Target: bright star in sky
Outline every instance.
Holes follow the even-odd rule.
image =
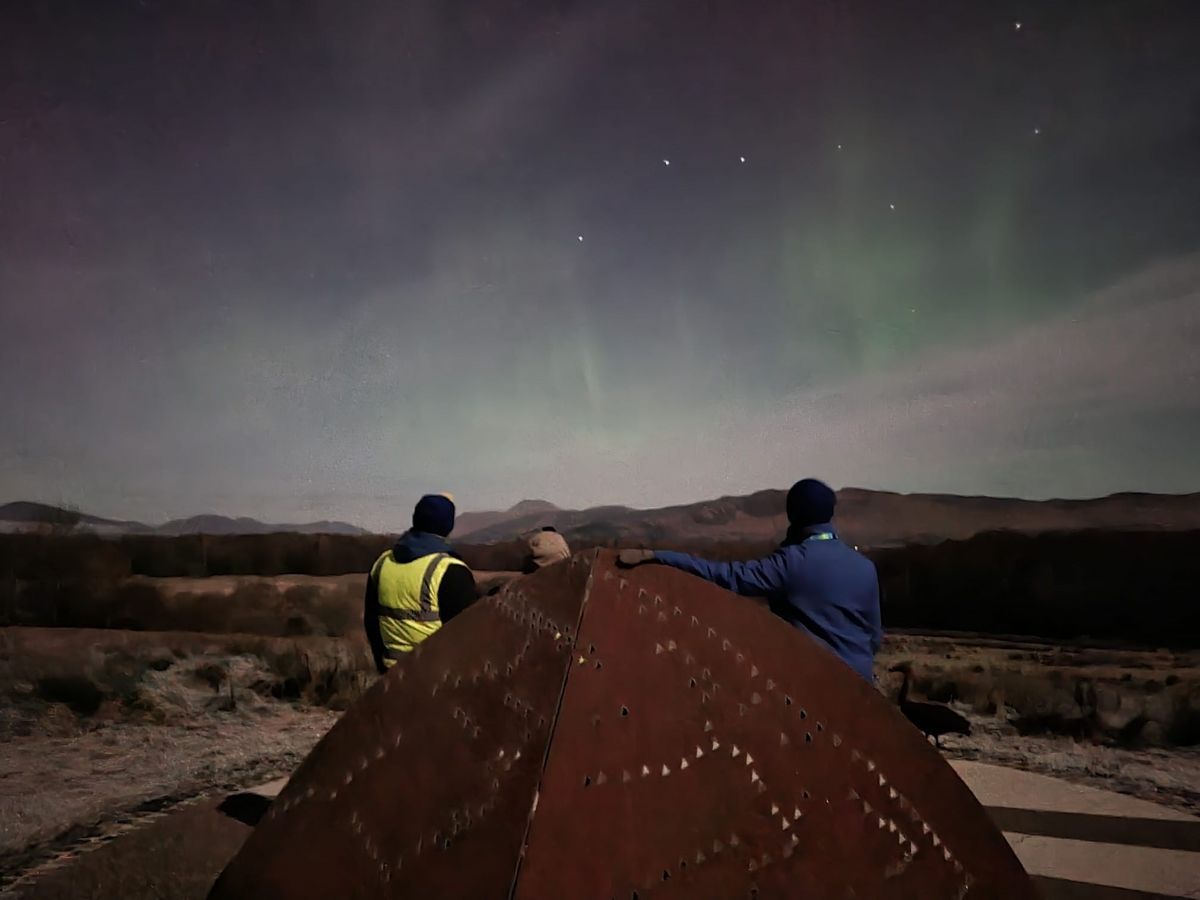
[[[664,158],[662,161],[665,167],[666,166],[670,166],[670,164],[671,164],[669,159]]]
[[[1022,24],[1019,20],[1014,23],[1014,29],[1017,31],[1021,30],[1022,26]]]
[[[578,235],[577,238],[578,241],[582,242],[584,239],[582,235]]]
[[[741,163],[745,163],[746,162],[746,158],[744,156],[740,156],[739,159]]]
[[[891,210],[895,210],[895,208],[896,208],[894,203],[890,203],[889,206]]]
[[[1033,130],[1034,135],[1040,135],[1041,131],[1040,132],[1040,127],[1035,127]]]

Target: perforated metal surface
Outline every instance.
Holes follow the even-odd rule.
[[[400,663],[318,745],[217,884],[212,897],[483,897],[558,898],[735,897],[984,898],[1033,897],[1035,890],[979,804],[937,752],[875,691],[832,655],[754,603],[662,566],[617,570],[610,555],[580,557],[514,583],[431,638],[414,658]]]
[[[215,885],[210,897],[352,898],[508,896],[579,620],[589,565],[582,561],[521,580],[520,586],[476,605],[396,665],[341,719],[297,770],[266,816]]]
[[[606,560],[597,564],[522,870],[517,897],[676,897],[1033,897],[1028,878],[978,802],[938,753],[890,704],[839,660],[760,606],[662,566],[617,571]]]

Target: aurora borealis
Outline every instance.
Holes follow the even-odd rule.
[[[388,528],[424,490],[452,490],[467,510],[541,496],[566,507],[608,503],[651,506],[773,487],[813,474],[839,486],[1038,497],[1200,489],[1200,65],[1200,21],[1188,1],[988,4],[943,2],[371,1],[356,4],[147,2],[48,2],[0,11],[0,371],[0,498],[67,502],[101,515],[157,520],[208,511],[279,521],[333,517]]]

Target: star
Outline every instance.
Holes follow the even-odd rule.
[[[1033,130],[1034,135],[1040,135],[1041,132],[1040,127],[1035,127]]]
[[[896,208],[894,203],[890,203],[889,206],[890,209],[893,210]]]
[[[740,163],[745,163],[746,161],[746,157],[740,155],[739,159]]]
[[[580,243],[581,242],[584,240],[583,236],[578,234],[577,239]]]
[[[1022,24],[1020,21],[1016,21],[1015,23],[1014,21],[1014,30],[1018,31],[1022,29]]]
[[[664,165],[670,167],[671,163],[669,159],[664,158],[662,161]]]
[[[840,151],[841,150],[843,149],[843,145],[839,143],[839,144],[836,145],[836,149]]]

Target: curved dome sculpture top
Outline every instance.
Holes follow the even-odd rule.
[[[592,898],[710,897],[1003,898],[1035,896],[1035,890],[1002,836],[952,769],[894,707],[833,655],[756,604],[664,566],[617,570],[612,553],[584,554],[516,582],[457,618],[381,679],[314,749],[215,885],[209,897],[352,898],[449,897]]]

